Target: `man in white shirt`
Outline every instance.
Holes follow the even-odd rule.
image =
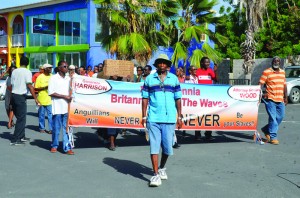
[[[68,104],[71,102],[72,98],[69,93],[70,93],[70,77],[65,75],[68,71],[68,64],[64,61],[58,61],[58,70],[57,74],[51,76],[48,87],[48,93],[52,99],[52,112],[53,116],[52,118],[53,122],[52,141],[51,148],[50,152],[55,153],[59,145],[59,136],[61,128],[63,132],[63,149],[66,154],[71,155],[75,155],[71,148],[66,130],[67,125],[68,113]]]
[[[12,106],[14,114],[17,119],[16,123],[15,128],[14,134],[10,144],[14,146],[15,145],[21,145],[30,140],[30,139],[25,137],[26,116],[27,112],[27,107],[26,98],[27,90],[28,88],[33,97],[36,103],[39,104],[35,94],[34,89],[32,85],[32,74],[27,68],[28,62],[29,64],[29,60],[27,57],[23,56],[20,60],[20,67],[16,69],[12,72],[11,78],[12,90]]]

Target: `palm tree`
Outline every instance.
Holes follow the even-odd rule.
[[[240,10],[245,9],[245,13],[247,24],[246,34],[246,38],[245,40],[241,45],[241,50],[242,56],[244,59],[243,67],[246,75],[252,72],[253,65],[255,58],[256,49],[255,34],[256,31],[263,27],[263,15],[265,11],[267,2],[267,0],[239,0],[240,8]]]
[[[218,33],[216,33],[207,28],[208,24],[217,24],[222,23],[223,17],[216,17],[215,12],[211,9],[218,4],[218,0],[177,0],[178,13],[180,13],[173,21],[172,25],[169,27],[170,29],[175,28],[176,31],[179,31],[178,37],[173,39],[171,42],[171,45],[175,51],[172,57],[172,61],[177,67],[178,61],[183,60],[184,62],[184,66],[186,65],[186,61],[190,61],[191,64],[197,67],[200,67],[200,59],[205,56],[209,57],[209,58],[215,62],[219,62],[221,58],[216,50],[211,47],[208,42],[211,40],[216,43],[224,45],[227,40],[225,37]],[[192,54],[189,54],[189,47],[196,44],[196,49],[193,50]],[[197,46],[197,44],[202,43]]]
[[[170,38],[165,34],[162,27],[165,25],[166,18],[171,17],[176,14],[175,2],[171,0],[163,1],[158,5],[155,0],[94,0],[95,4],[99,4],[101,11],[108,20],[106,28],[109,28],[109,35],[101,35],[101,41],[104,48],[112,55],[116,55],[117,59],[127,60],[136,59],[141,65],[145,65],[151,57],[153,52],[158,49],[159,46],[168,46]]]

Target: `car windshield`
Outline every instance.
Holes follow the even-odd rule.
[[[287,78],[300,78],[300,68],[287,68],[285,69],[286,77]]]

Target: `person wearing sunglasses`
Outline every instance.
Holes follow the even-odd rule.
[[[154,74],[150,74],[145,80],[142,90],[142,120],[141,124],[146,126],[149,133],[150,149],[151,158],[154,175],[150,180],[149,186],[157,186],[161,185],[161,180],[167,179],[167,177],[165,165],[169,156],[173,154],[173,150],[172,146],[174,141],[174,133],[176,125],[179,130],[182,126],[181,107],[181,97],[182,97],[180,85],[177,77],[173,74],[167,71],[167,68],[171,66],[172,63],[166,54],[161,54],[155,61],[154,66],[158,69]],[[162,152],[160,163],[160,166],[158,166],[160,148]]]
[[[197,68],[194,67],[196,66],[190,66],[188,70],[189,74],[189,76],[186,76],[186,78],[184,82],[186,83],[197,84],[198,84],[198,79],[196,74]]]
[[[138,66],[137,69],[137,75],[135,77],[135,82],[143,82],[141,80],[143,76],[143,73],[144,71],[142,66]]]
[[[140,81],[140,82],[144,82],[147,76],[149,76],[152,70],[152,67],[150,65],[146,65],[143,70],[144,72]]]
[[[68,104],[71,102],[72,98],[70,95],[70,77],[65,74],[68,72],[68,66],[67,62],[63,61],[58,61],[58,70],[57,74],[51,76],[48,87],[48,93],[51,97],[52,103],[52,110],[53,118],[52,116],[53,123],[52,140],[50,152],[55,154],[59,145],[59,136],[61,129],[63,133],[63,150],[66,154],[70,155],[74,155],[74,153],[71,149],[71,145],[69,143],[68,135],[66,131],[67,122],[68,114]]]

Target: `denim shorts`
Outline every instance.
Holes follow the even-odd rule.
[[[175,127],[175,123],[161,123],[147,122],[147,128],[149,133],[150,147],[150,154],[159,154],[160,148],[161,146],[162,150],[162,154],[163,153],[167,155],[172,155],[173,153],[173,146],[172,148],[173,143]]]

